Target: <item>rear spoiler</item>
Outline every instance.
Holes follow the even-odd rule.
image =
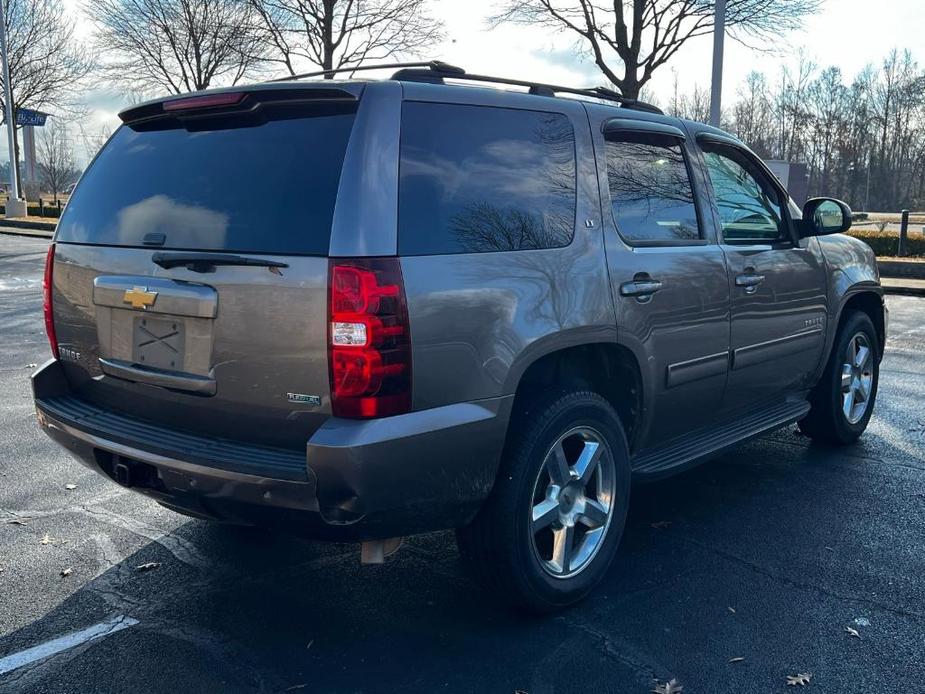
[[[206,116],[214,114],[244,114],[256,111],[264,104],[287,102],[357,102],[359,94],[340,87],[320,88],[264,88],[241,90],[225,90],[170,97],[148,102],[125,109],[118,114],[124,124],[134,124],[167,117],[189,117]]]

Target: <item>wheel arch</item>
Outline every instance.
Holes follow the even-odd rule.
[[[832,349],[837,331],[847,311],[862,310],[870,316],[877,330],[881,357],[885,344],[887,323],[883,297],[884,291],[880,284],[876,258],[871,247],[859,239],[843,234],[813,237],[823,254],[828,270],[829,329],[826,338],[826,346],[817,376],[821,375]]]
[[[877,331],[878,345],[878,358],[882,359],[885,347],[887,324],[886,310],[883,301],[883,291],[878,283],[864,282],[851,287],[841,295],[837,308],[830,316],[830,320],[826,333],[825,348],[820,357],[818,366],[813,381],[813,387],[821,379],[832,352],[838,330],[848,314],[854,311],[861,311],[869,315]]]
[[[836,329],[832,331],[829,339],[827,352],[831,351],[837,329],[843,322],[848,314],[854,311],[860,311],[867,314],[871,319],[877,332],[878,344],[878,358],[882,359],[886,340],[886,318],[882,292],[878,287],[860,286],[844,295],[841,302],[835,323]]]
[[[878,356],[883,360],[883,351],[886,346],[886,312],[883,305],[883,296],[878,292],[867,289],[860,289],[845,297],[838,315],[838,321],[835,325],[840,325],[846,316],[852,311],[861,311],[869,316],[877,332],[877,341],[879,349]]]
[[[644,383],[638,359],[631,349],[617,342],[607,341],[576,344],[545,352],[524,365],[512,389],[515,396],[512,412],[512,422],[518,412],[522,411],[531,397],[550,388],[586,388],[600,394],[614,407],[624,428],[631,452],[638,441],[644,423],[645,401]]]

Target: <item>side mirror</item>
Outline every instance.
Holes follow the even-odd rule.
[[[819,236],[845,232],[851,228],[852,220],[852,212],[847,204],[837,199],[820,197],[807,200],[803,208],[803,217],[801,227],[801,237]]]

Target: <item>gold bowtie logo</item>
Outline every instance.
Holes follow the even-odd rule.
[[[146,287],[140,287],[136,286],[130,290],[126,290],[123,296],[123,302],[130,304],[133,309],[140,310],[144,310],[148,307],[154,305],[158,293],[155,291],[148,291]]]

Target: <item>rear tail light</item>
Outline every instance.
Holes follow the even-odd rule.
[[[368,418],[400,414],[411,410],[411,352],[410,329],[400,266],[397,258],[371,258],[350,260],[330,259],[329,285],[329,361],[333,415],[343,417]]]
[[[59,352],[54,323],[52,296],[53,292],[53,272],[55,253],[55,245],[53,242],[49,247],[46,258],[43,281],[43,309],[45,326],[52,353],[55,359],[59,359]]]

